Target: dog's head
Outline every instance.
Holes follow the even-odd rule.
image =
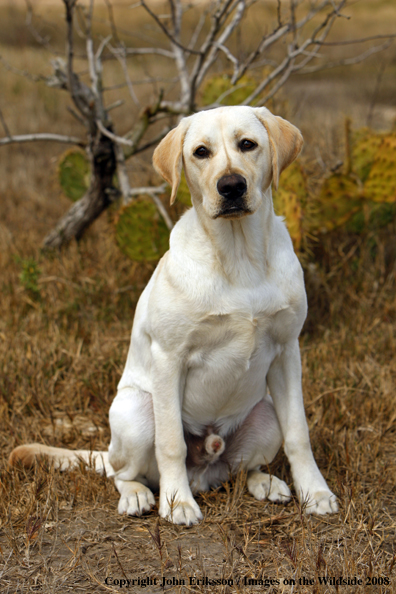
[[[280,173],[298,156],[302,147],[303,139],[298,129],[282,118],[273,115],[265,108],[253,108],[245,106],[225,107],[201,112],[183,119],[177,127],[167,134],[155,150],[153,158],[154,167],[172,187],[171,204],[175,201],[183,165],[194,205],[200,203],[208,216],[214,220],[218,217],[236,219],[255,212],[262,201],[263,193],[269,186],[272,180],[277,188]]]

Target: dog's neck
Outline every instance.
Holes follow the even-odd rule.
[[[268,273],[269,252],[271,245],[274,215],[271,187],[264,192],[262,204],[254,215],[247,215],[238,219],[229,219],[223,218],[211,219],[205,214],[201,203],[194,205],[197,215],[198,222],[213,246],[213,252],[216,256],[217,260],[229,282],[237,284],[242,281],[244,285],[248,280],[256,284],[258,275],[263,278]]]

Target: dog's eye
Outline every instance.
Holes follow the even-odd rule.
[[[245,152],[250,151],[256,148],[257,147],[257,143],[254,142],[247,139],[243,139],[239,144],[239,147],[241,151]]]
[[[197,157],[201,159],[208,158],[210,154],[209,150],[205,147],[204,146],[200,146],[195,150],[194,155],[196,157]]]

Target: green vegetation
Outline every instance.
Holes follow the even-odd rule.
[[[346,126],[346,153],[343,171],[336,171],[325,178],[319,188],[314,191],[309,190],[305,171],[300,161],[295,162],[282,174],[278,191],[273,193],[275,213],[284,217],[297,252],[306,251],[310,238],[342,228],[347,232],[360,234],[382,228],[395,219],[396,213],[396,133],[377,133],[365,128],[352,132],[348,120]],[[123,253],[135,261],[149,261],[158,260],[168,248],[169,232],[161,216],[150,199],[140,196],[116,215],[115,238]],[[59,163],[59,182],[65,194],[73,200],[79,199],[87,191],[89,180],[89,162],[83,151],[71,150],[63,154]],[[191,206],[191,197],[185,177],[183,172],[176,200],[187,207]],[[213,77],[209,82],[205,92],[214,84],[218,84],[222,77]],[[228,101],[233,95],[227,95]]]
[[[121,209],[116,218],[115,229],[115,238],[122,252],[131,259],[137,261],[144,261],[157,260],[167,251],[169,242],[169,231],[165,224],[156,207],[149,199],[140,198],[135,200],[129,205]]]
[[[201,91],[200,100],[201,104],[206,107],[217,102],[225,106],[237,105],[242,103],[255,89],[257,85],[257,81],[251,76],[245,75],[240,79],[237,85],[231,85],[231,77],[225,73],[210,77]]]
[[[351,134],[348,124],[346,130],[346,146],[345,173],[334,173],[325,180],[317,199],[318,207],[318,214],[313,229],[317,231],[325,230],[330,231],[343,228],[346,232],[363,233],[369,230],[374,231],[381,228],[393,220],[396,214],[396,134],[392,132],[387,134],[374,132],[364,128]]]
[[[89,160],[84,152],[75,149],[71,149],[63,154],[59,160],[58,171],[59,182],[64,194],[74,202],[80,199],[86,192],[89,186],[90,170]]]
[[[274,205],[276,213],[284,216],[295,248],[299,252],[306,247],[307,238],[336,230],[343,230],[350,233],[360,234],[381,229],[396,218],[396,133],[377,133],[365,128],[352,133],[347,125],[346,151],[344,171],[337,171],[327,176],[316,191],[309,190],[303,169],[299,162],[295,163],[282,174],[278,192],[274,192]]]
[[[40,290],[38,284],[41,272],[37,261],[33,258],[22,258],[18,256],[14,256],[15,261],[19,264],[21,271],[19,274],[19,280],[21,285],[26,291],[33,299],[40,299]]]

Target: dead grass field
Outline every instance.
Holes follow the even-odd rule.
[[[34,441],[66,447],[105,449],[109,441],[107,413],[125,362],[134,308],[154,266],[132,263],[120,253],[113,240],[110,216],[103,215],[78,245],[74,244],[60,254],[46,256],[40,252],[41,239],[70,205],[60,193],[56,179],[57,157],[65,149],[48,145],[0,147],[0,271],[1,299],[0,332],[0,591],[9,594],[28,592],[120,592],[116,580],[157,578],[157,584],[126,588],[134,592],[216,592],[321,593],[396,592],[396,420],[395,397],[396,367],[395,226],[374,237],[328,236],[312,247],[315,266],[306,268],[310,312],[301,340],[305,402],[315,457],[332,490],[338,495],[341,509],[337,517],[306,517],[295,499],[286,506],[257,502],[247,493],[242,475],[222,488],[197,497],[205,516],[201,525],[188,529],[159,521],[155,511],[143,518],[128,518],[117,515],[118,497],[112,482],[83,467],[61,474],[42,461],[31,471],[7,468],[8,453],[18,444]],[[341,122],[348,113],[357,125],[365,124],[380,57],[352,71],[330,73],[317,79],[291,81],[281,97],[291,119],[302,127],[307,143],[304,159],[314,172],[319,158],[330,168],[343,152]],[[59,131],[68,134],[78,134],[78,126],[66,111],[67,96],[32,83],[0,68],[1,108],[12,132]],[[24,36],[19,12],[1,5],[2,55],[19,67],[36,72],[46,67],[47,57]],[[391,1],[359,3],[353,36],[386,28],[396,11]],[[389,54],[382,86],[376,103],[373,126],[390,128],[395,114],[394,54]],[[131,182],[155,181],[147,154],[130,163]],[[271,471],[291,484],[291,475],[283,451],[271,466]],[[361,578],[362,585],[323,585],[318,577]],[[194,578],[225,579],[220,585],[197,585]],[[119,117],[127,126],[134,114],[125,111]],[[249,579],[263,580],[263,584],[249,584]],[[294,578],[295,587],[283,582]],[[163,577],[171,582],[161,587]]]

